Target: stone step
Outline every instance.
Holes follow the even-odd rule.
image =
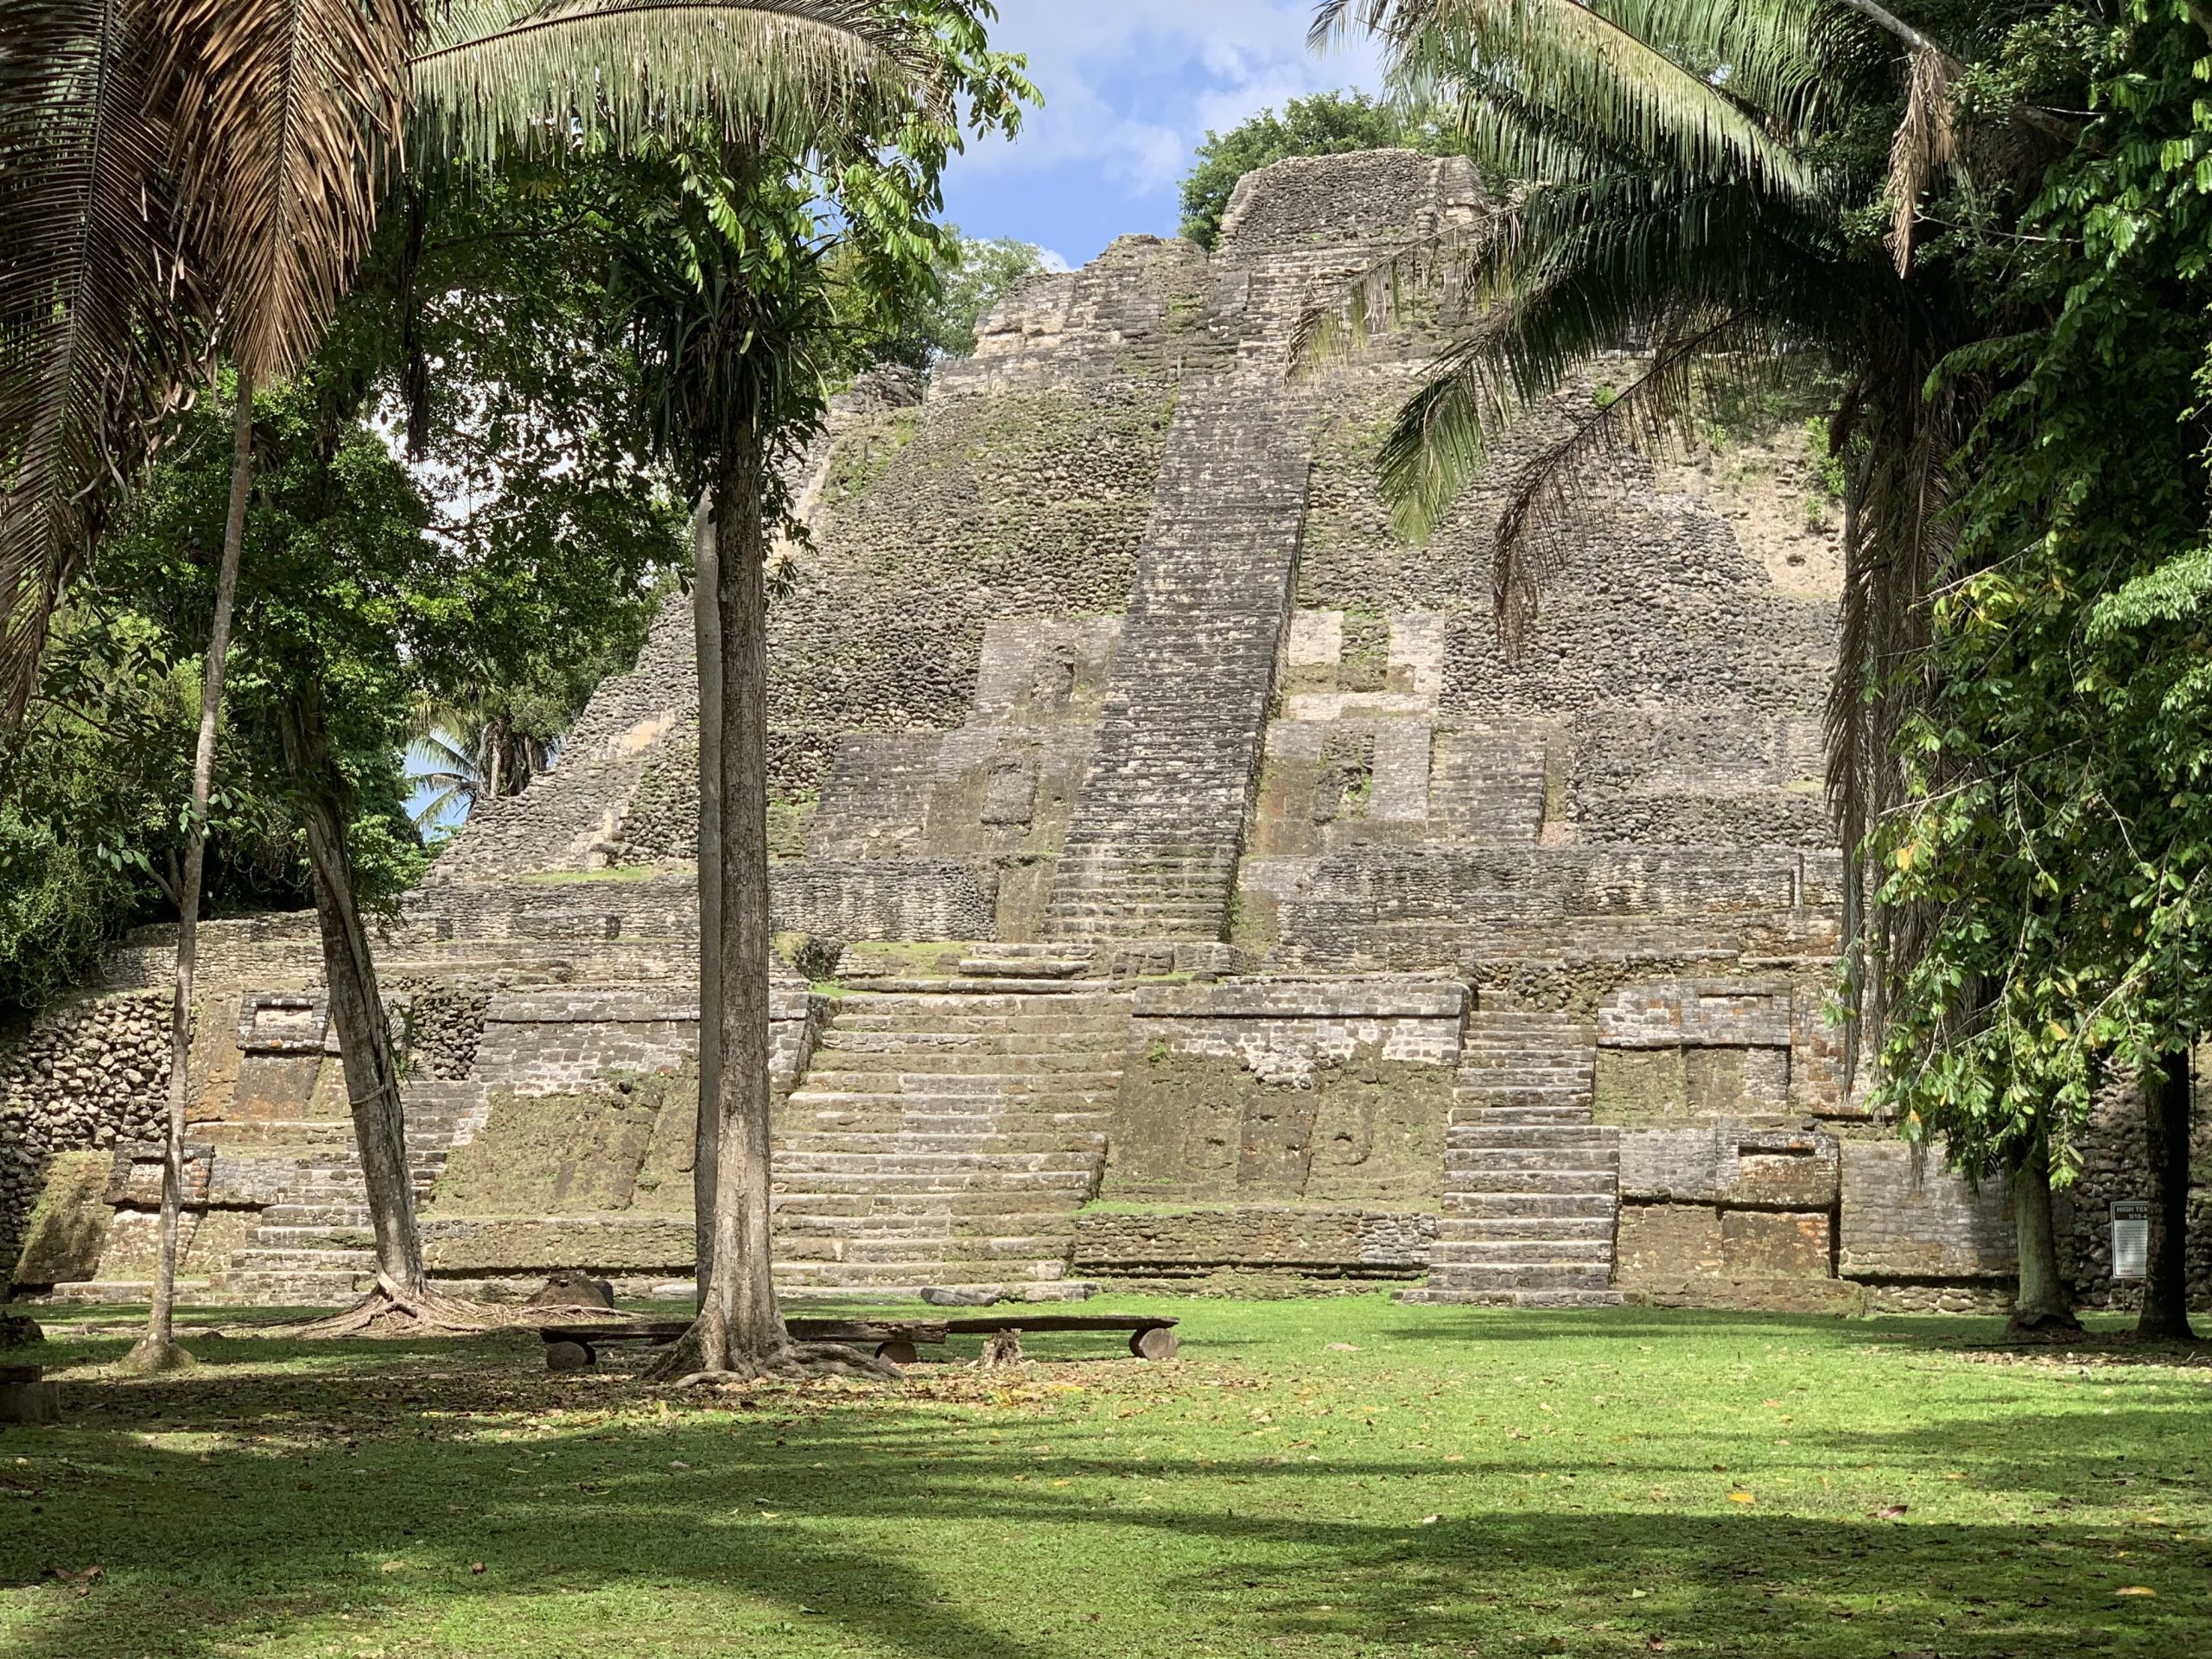
[[[230,1266],[232,1272],[293,1273],[375,1270],[374,1251],[363,1248],[246,1249],[233,1255]]]
[[[1606,1290],[1611,1288],[1609,1264],[1573,1261],[1560,1262],[1491,1260],[1480,1262],[1436,1262],[1432,1266],[1428,1281],[1432,1287],[1503,1290]]]
[[[1039,993],[1012,990],[999,982],[976,992],[869,988],[853,990],[834,999],[831,1017],[841,1025],[852,1014],[920,1014],[934,1020],[1001,1016],[1058,1020],[1084,1014],[1100,1016],[1128,1014],[1131,1006],[1128,997],[1089,987],[1071,986],[1055,981],[1052,1005],[1040,1009],[1036,999]],[[946,985],[950,982],[918,982],[929,985]]]
[[[1072,1065],[1100,1054],[1120,1054],[1126,1043],[1127,1018],[1087,1022],[1088,1028],[1071,1028],[1056,1020],[1046,1030],[1034,1032],[947,1031],[918,1020],[913,1029],[886,1028],[872,1022],[866,1029],[839,1021],[823,1032],[817,1050],[841,1056],[840,1064],[855,1064],[862,1055],[925,1058],[931,1065],[973,1065],[990,1070],[991,1063],[1013,1058]]]
[[[1618,1213],[1618,1200],[1608,1191],[1558,1192],[1547,1189],[1515,1192],[1446,1192],[1440,1200],[1440,1216],[1476,1220],[1514,1221],[1548,1218],[1601,1219],[1609,1229]]]
[[[1007,1154],[1058,1153],[1096,1159],[1104,1152],[1107,1140],[1103,1133],[1055,1132],[1017,1134],[992,1131],[925,1133],[892,1128],[775,1135],[772,1154],[780,1168],[791,1158],[843,1152],[878,1154],[910,1151],[960,1156]]]
[[[851,1069],[840,1065],[810,1071],[792,1099],[837,1093],[884,1093],[973,1097],[980,1099],[1049,1094],[1091,1094],[1111,1091],[1120,1087],[1121,1068],[1052,1071],[950,1071],[919,1066],[905,1069],[889,1067]]]
[[[265,1228],[363,1228],[370,1224],[370,1205],[360,1204],[273,1204],[261,1212],[261,1224]]]
[[[962,975],[975,978],[1070,979],[1088,973],[1092,963],[1089,957],[1057,957],[1007,955],[963,958],[959,964]]]
[[[1548,1237],[1461,1238],[1452,1236],[1452,1223],[1442,1221],[1431,1255],[1432,1272],[1458,1267],[1474,1268],[1575,1268],[1609,1275],[1613,1258],[1613,1245],[1610,1232],[1601,1238],[1567,1239]]]
[[[1530,1167],[1503,1168],[1491,1167],[1461,1173],[1446,1187],[1443,1201],[1448,1205],[1455,1196],[1466,1198],[1525,1194],[1567,1196],[1599,1195],[1611,1197],[1617,1191],[1618,1177],[1617,1166],[1572,1170],[1539,1163]]]
[[[794,1127],[810,1121],[821,1133],[848,1123],[862,1128],[895,1117],[898,1127],[923,1132],[1033,1128],[1069,1119],[1096,1119],[1109,1113],[1116,1096],[1106,1091],[1086,1096],[981,1096],[873,1094],[826,1091],[818,1095],[794,1094],[787,1103],[780,1121]]]
[[[365,1224],[357,1226],[320,1224],[288,1225],[263,1223],[251,1236],[252,1249],[283,1252],[327,1248],[354,1251],[374,1244],[373,1230]]]
[[[786,1192],[823,1190],[848,1192],[893,1190],[924,1192],[1005,1191],[1021,1186],[1084,1189],[1091,1183],[1096,1160],[1091,1154],[1042,1153],[969,1154],[902,1152],[893,1154],[862,1153],[796,1154],[778,1160],[772,1174],[775,1184]]]
[[[1567,1309],[1622,1306],[1625,1298],[1611,1289],[1472,1289],[1427,1287],[1402,1293],[1395,1299],[1401,1303],[1417,1305],[1459,1306]]]

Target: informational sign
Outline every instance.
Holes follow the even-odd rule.
[[[2112,1206],[2112,1251],[2114,1280],[2140,1281],[2146,1277],[2151,1208],[2146,1201],[2120,1201]]]

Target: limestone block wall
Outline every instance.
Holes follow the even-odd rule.
[[[1128,1054],[1110,1128],[1102,1209],[1082,1222],[1077,1258],[1085,1271],[1186,1278],[1230,1267],[1255,1271],[1295,1269],[1354,1278],[1414,1275],[1426,1265],[1440,1185],[1443,1146],[1468,1000],[1463,985],[1428,980],[1341,978],[1320,981],[1243,980],[1209,985],[1145,987],[1137,991]]]
[[[44,1011],[0,1051],[0,1267],[16,1264],[50,1164],[56,1154],[100,1152],[133,1140],[154,1137],[165,1120],[169,1060],[168,1000],[158,994],[141,993],[66,1001]]]

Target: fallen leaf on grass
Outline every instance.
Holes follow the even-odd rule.
[[[478,1561],[471,1564],[467,1571],[473,1575],[480,1575],[486,1573],[486,1569],[485,1563]]]
[[[1440,1514],[1432,1514],[1423,1517],[1419,1523],[1423,1526],[1433,1525],[1439,1523],[1442,1518]]]
[[[1749,1504],[1755,1503],[1755,1497],[1748,1491],[1734,1491],[1728,1494],[1729,1502]]]
[[[2157,1592],[2152,1587],[2142,1586],[2133,1586],[2119,1588],[2113,1593],[2117,1596],[2140,1597],[2155,1597]]]
[[[1884,1507],[1877,1512],[1878,1518],[1887,1519],[1897,1519],[1904,1517],[1908,1512],[1908,1506],[1902,1503]]]

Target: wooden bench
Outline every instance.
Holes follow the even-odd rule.
[[[914,1363],[919,1346],[944,1344],[951,1335],[991,1335],[1007,1331],[1032,1333],[1098,1331],[1128,1333],[1129,1351],[1137,1357],[1159,1360],[1173,1357],[1179,1351],[1176,1319],[1154,1316],[1011,1314],[950,1319],[917,1320],[791,1318],[785,1323],[795,1341],[841,1343],[871,1347],[877,1355],[897,1363]],[[540,1328],[550,1370],[574,1370],[595,1365],[601,1346],[628,1343],[663,1345],[674,1342],[691,1326],[689,1319],[610,1320],[549,1325]]]

